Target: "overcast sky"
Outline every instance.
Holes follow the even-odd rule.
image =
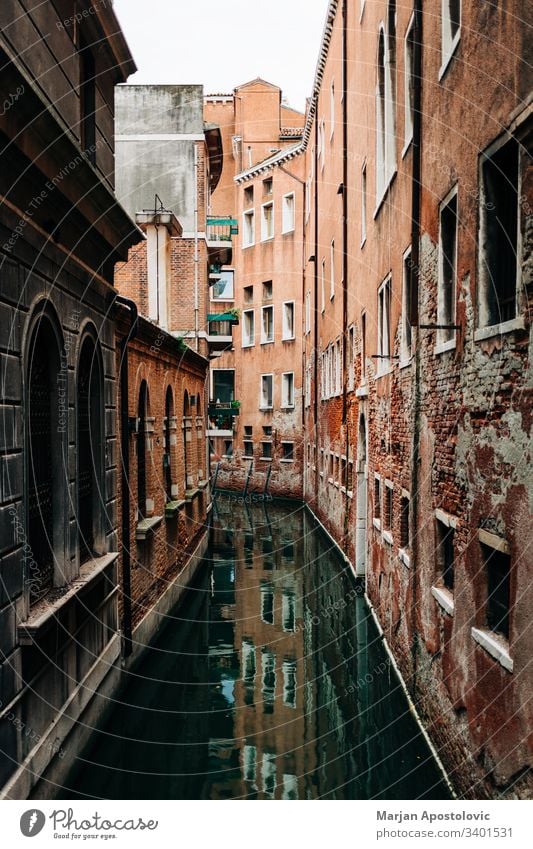
[[[125,34],[139,71],[128,80],[132,83],[150,83],[203,84],[206,92],[231,92],[235,86],[260,76],[280,86],[291,105],[303,111],[306,96],[310,95],[328,0],[177,0],[115,0],[114,7]]]

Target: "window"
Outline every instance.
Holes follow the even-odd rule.
[[[449,525],[439,520],[436,521],[437,530],[437,566],[440,579],[445,588],[453,593],[454,583],[454,529]]]
[[[282,232],[286,233],[294,231],[295,227],[295,197],[294,192],[283,196],[282,209]]]
[[[391,278],[389,277],[382,285],[378,292],[378,358],[377,373],[382,374],[389,371],[390,367],[390,308],[391,286]]]
[[[510,569],[511,563],[509,554],[487,546],[482,545],[482,550],[487,578],[487,605],[486,612],[487,624],[490,630],[502,634],[507,640],[509,637],[510,591]]]
[[[334,353],[334,394],[338,395],[341,394],[342,380],[342,351],[339,339],[335,344]]]
[[[482,154],[481,158],[480,239],[479,327],[494,326],[514,319],[517,314],[517,273],[519,266],[518,248],[519,220],[519,150],[517,141],[512,139],[491,152]]]
[[[262,205],[261,230],[261,241],[272,239],[274,235],[274,208],[273,203],[268,203]]]
[[[211,397],[214,402],[226,405],[234,399],[235,385],[235,373],[233,369],[211,369],[212,393]]]
[[[245,427],[244,425],[244,434],[245,438],[250,437],[252,437],[253,433],[253,426],[246,425]]]
[[[261,443],[262,449],[262,459],[272,459],[272,443],[270,442],[263,442]]]
[[[405,106],[404,133],[404,150],[406,150],[413,138],[414,112],[414,90],[415,86],[414,67],[415,43],[414,39],[415,35],[414,20],[414,15],[409,24],[405,38],[404,49],[405,76],[404,81]]]
[[[273,180],[271,177],[266,179],[263,182],[263,194],[266,195],[271,195],[273,190]]]
[[[455,331],[450,327],[455,321],[456,281],[457,257],[457,188],[453,188],[451,196],[441,205],[440,214],[439,245],[437,324],[441,325],[437,333],[437,343],[442,344],[455,339]]]
[[[254,454],[253,447],[253,441],[243,440],[243,454],[244,458],[249,458],[253,459]]]
[[[374,482],[374,517],[377,521],[381,519],[381,482],[380,478],[376,476]]]
[[[225,439],[224,442],[224,451],[223,456],[226,458],[231,458],[233,455],[233,441],[230,439]]]
[[[366,314],[364,311],[361,315],[361,353],[360,351],[361,361],[360,365],[361,373],[361,383],[364,383],[366,379]]]
[[[102,391],[103,376],[94,340],[87,336],[83,343],[79,361],[77,387],[77,408],[78,412],[77,431],[78,477],[78,515],[77,522],[79,541],[80,563],[85,561],[102,549],[102,529],[100,520],[101,488],[104,477],[103,442],[102,424],[103,420]]]
[[[286,408],[290,408],[294,407],[294,373],[291,372],[282,374],[282,407]]]
[[[396,33],[395,29],[396,3],[389,0],[387,22],[388,31],[386,37],[383,28],[380,29],[378,44],[376,101],[376,196],[379,203],[392,177],[395,167],[395,104],[394,100],[396,88],[395,79],[395,45]]]
[[[243,247],[253,246],[255,243],[255,213],[253,209],[243,213]]]
[[[245,310],[243,313],[243,326],[242,347],[248,347],[253,346],[255,342],[255,315],[254,310]]]
[[[94,56],[83,39],[80,42],[80,58],[81,62],[80,73],[80,98],[81,120],[81,146],[92,164],[96,164],[96,73]]]
[[[324,313],[325,309],[325,287],[326,265],[326,260],[323,258],[321,268],[321,312]]]
[[[348,354],[349,358],[348,365],[348,391],[353,391],[355,379],[355,330],[353,326],[349,327],[348,342]]]
[[[294,317],[295,305],[293,301],[283,303],[283,316],[282,339],[285,340],[293,340],[295,336]]]
[[[260,402],[260,409],[271,409],[273,406],[273,375],[271,374],[261,375]]]
[[[164,455],[163,459],[164,471],[165,495],[167,502],[171,502],[173,498],[172,473],[173,473],[172,460],[173,428],[175,428],[175,423],[172,388],[168,386],[165,398],[164,442]]]
[[[440,73],[439,78],[443,75],[457,46],[460,38],[461,16],[461,0],[441,0],[442,4],[441,27],[441,48],[442,52]]]
[[[366,216],[367,202],[367,175],[366,160],[362,167],[361,176],[361,246],[363,246],[366,240],[367,234]]]
[[[290,442],[282,442],[282,459],[286,461],[294,461],[294,443]]]
[[[295,595],[293,591],[289,589],[283,589],[282,598],[282,623],[283,631],[288,632],[294,632],[296,627],[296,612]]]
[[[305,307],[305,333],[309,334],[311,330],[311,294],[309,290],[306,294]]]
[[[270,581],[261,581],[260,589],[261,605],[261,620],[267,624],[273,624],[274,620],[274,587]]]
[[[385,59],[385,35],[383,30],[380,30],[378,48],[377,82],[376,101],[376,199],[379,201],[385,189],[386,180],[385,115],[386,110],[385,105],[385,78],[386,74]]]
[[[262,318],[261,337],[261,344],[273,343],[274,339],[274,307],[272,306],[261,307]]]
[[[297,685],[296,672],[296,661],[293,659],[285,659],[282,666],[283,680],[283,703],[292,708],[296,708],[296,689]]]
[[[272,436],[272,426],[268,425],[269,426],[263,426],[263,432],[264,436]]]
[[[335,242],[336,241],[332,240],[330,248],[330,299],[333,299],[335,294]]]
[[[137,415],[138,419],[137,442],[137,510],[139,519],[143,519],[146,515],[147,487],[147,470],[146,466],[147,440],[147,434],[146,429],[147,421],[147,399],[148,393],[147,384],[144,379],[141,384],[139,394]]]
[[[318,130],[318,158],[322,170],[324,169],[325,161],[325,122],[323,118],[319,121]]]
[[[330,89],[330,139],[333,137],[335,128],[335,88],[334,81],[332,81]]]
[[[245,187],[244,192],[244,207],[248,207],[253,204],[254,200],[254,187],[250,185],[249,187]]]
[[[412,284],[412,275],[413,271],[412,266],[411,247],[403,254],[402,306],[401,327],[401,358],[404,362],[410,359],[412,352],[412,331],[410,318],[411,314]]]
[[[220,279],[215,282],[211,289],[211,300],[216,301],[229,301],[234,299],[234,270],[222,270],[220,273]]]
[[[403,495],[401,499],[400,530],[400,547],[405,550],[409,549],[410,545],[409,517],[410,513],[410,500],[408,496]]]
[[[385,486],[384,499],[383,524],[383,529],[389,531],[392,529],[393,517],[393,486],[387,482]]]
[[[262,297],[263,301],[272,300],[273,294],[273,286],[272,281],[267,281],[262,284]]]
[[[243,288],[243,299],[245,304],[248,304],[253,303],[253,286],[247,286]]]

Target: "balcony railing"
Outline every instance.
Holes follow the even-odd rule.
[[[230,216],[207,216],[207,241],[214,243],[231,243],[234,236],[238,234],[238,221]]]

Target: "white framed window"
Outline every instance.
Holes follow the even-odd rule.
[[[244,248],[252,246],[255,244],[255,209],[249,209],[243,213],[243,246]]]
[[[282,339],[286,341],[293,340],[295,337],[295,301],[288,301],[283,303],[282,324]]]
[[[293,191],[283,196],[282,203],[282,233],[288,233],[295,230],[295,195]]]
[[[334,299],[335,293],[335,240],[333,239],[330,246],[330,300]]]
[[[404,153],[413,139],[414,111],[414,97],[416,81],[414,75],[414,36],[415,32],[413,15],[410,20],[406,33],[404,43],[404,90],[405,108],[404,131]]]
[[[318,155],[319,163],[320,161],[321,170],[323,170],[325,165],[325,121],[323,117],[320,121],[318,129],[318,145],[319,143]]]
[[[245,310],[243,313],[242,347],[252,347],[255,343],[255,314],[254,310]]]
[[[274,306],[265,306],[261,308],[261,315],[262,319],[261,326],[261,344],[274,343]]]
[[[395,14],[391,7],[394,5],[389,3],[388,26],[387,36],[382,26],[380,29],[378,41],[376,103],[376,197],[378,208],[395,171],[395,64]]]
[[[219,274],[220,279],[216,281],[210,289],[210,299],[213,301],[234,301],[234,270],[227,270],[221,270]]]
[[[326,260],[322,258],[321,271],[321,312],[324,313],[325,311],[325,288],[326,266]]]
[[[273,202],[269,202],[262,205],[261,224],[261,241],[271,240],[274,236],[274,206]]]
[[[491,145],[480,157],[480,217],[479,248],[478,322],[479,328],[494,328],[501,333],[513,328],[518,316],[521,269],[521,237],[520,228],[521,164],[519,144],[515,139],[504,136]],[[483,330],[477,329],[474,338],[484,338]]]
[[[412,283],[413,277],[411,246],[403,253],[402,280],[402,302],[401,325],[401,362],[408,362],[412,354],[412,331],[410,319],[411,315]]]
[[[366,241],[367,235],[367,168],[366,161],[365,159],[361,171],[361,248]]]
[[[335,358],[334,371],[335,391],[335,395],[340,395],[341,391],[342,381],[342,349],[340,339],[335,344],[335,352],[334,356]]]
[[[311,209],[311,178],[309,178],[306,183],[305,192],[305,219],[307,223],[310,215]]]
[[[348,391],[353,391],[355,383],[355,329],[353,325],[349,327],[348,336],[348,354],[349,358],[348,363]]]
[[[290,408],[294,407],[294,373],[292,372],[282,373],[282,408]]]
[[[364,384],[366,381],[366,328],[367,326],[366,313],[364,310],[361,314],[361,336],[360,359],[361,384]]]
[[[440,326],[437,332],[437,349],[451,347],[455,340],[455,331],[451,327],[455,322],[456,307],[457,243],[458,216],[457,197],[457,187],[456,185],[440,205],[439,216],[438,287],[437,310],[437,322]]]
[[[442,78],[459,43],[461,31],[461,0],[441,0],[441,67],[439,73],[439,80]]]
[[[305,332],[307,336],[310,333],[311,329],[311,294],[308,290],[306,294],[305,305]]]
[[[335,85],[333,80],[330,87],[330,139],[333,137],[335,128]]]
[[[273,405],[273,374],[261,374],[260,383],[260,409],[272,409]]]
[[[390,324],[391,284],[391,277],[389,276],[380,287],[378,291],[378,352],[377,374],[380,375],[389,372],[391,364]]]

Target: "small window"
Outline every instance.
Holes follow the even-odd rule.
[[[380,479],[376,477],[374,481],[374,518],[379,520],[381,517],[381,483]]]
[[[224,270],[220,272],[220,279],[215,282],[211,288],[211,300],[216,301],[230,301],[234,300],[234,270]]]
[[[272,443],[270,442],[263,442],[261,443],[262,451],[262,458],[265,459],[272,459]]]
[[[361,246],[365,243],[367,235],[366,210],[367,208],[367,174],[366,161],[363,165],[361,173]]]
[[[510,589],[510,569],[511,565],[510,556],[500,551],[486,546],[482,546],[487,578],[487,589],[488,593],[487,604],[487,624],[490,630],[502,634],[507,640],[509,637]]]
[[[270,426],[263,426],[263,432],[264,436],[268,436],[268,437],[272,436],[272,426],[268,425]]]
[[[294,461],[294,443],[290,442],[282,442],[282,459],[288,461]]]
[[[391,291],[391,279],[388,278],[379,289],[378,294],[378,358],[377,371],[379,375],[389,371],[390,365],[390,313]]]
[[[253,303],[253,286],[247,286],[243,288],[243,295],[244,303],[247,304]]]
[[[282,215],[282,227],[283,233],[293,232],[295,228],[295,197],[294,192],[283,196]]]
[[[261,386],[260,407],[263,409],[271,409],[273,406],[273,374],[261,375]]]
[[[250,437],[252,437],[253,433],[253,426],[246,425],[245,427],[244,425],[244,434],[245,438]]]
[[[255,214],[254,210],[249,210],[243,213],[244,228],[243,229],[243,247],[253,246],[255,243]]]
[[[437,564],[440,577],[445,588],[452,592],[454,587],[454,529],[437,519]]]
[[[255,314],[253,310],[245,310],[243,314],[242,347],[248,347],[253,346],[255,342]]]
[[[260,589],[261,603],[261,617],[262,621],[268,624],[273,624],[274,620],[274,586],[269,582],[265,581],[261,581]]]
[[[360,354],[361,360],[360,364],[361,376],[361,382],[364,383],[366,379],[366,314],[364,311],[361,315],[361,349]]]
[[[517,141],[512,139],[491,154],[483,154],[481,158],[480,243],[479,325],[483,327],[496,325],[514,319],[517,314],[517,288],[519,216],[519,150]]]
[[[438,290],[437,322],[440,326],[437,335],[438,343],[442,344],[455,338],[455,332],[451,327],[455,322],[456,280],[457,268],[457,189],[453,189],[453,195],[440,207],[439,249]]]
[[[262,307],[261,345],[274,342],[274,306]]]
[[[244,189],[244,206],[247,207],[253,204],[254,200],[254,190],[253,186],[249,186]]]
[[[282,339],[286,341],[295,339],[294,313],[295,309],[295,305],[293,301],[283,303],[283,318]]]
[[[409,25],[405,38],[404,50],[405,72],[405,116],[404,145],[406,150],[413,138],[414,114],[415,78],[414,73],[415,38],[414,16]]]
[[[461,0],[441,0],[442,4],[441,29],[442,59],[440,74],[442,76],[451,58],[460,39],[461,17]]]
[[[402,301],[401,332],[401,346],[402,360],[405,361],[409,360],[412,354],[412,328],[410,319],[411,313],[412,285],[412,278],[413,274],[412,263],[411,248],[404,254],[403,262]]]
[[[253,442],[245,440],[243,443],[243,454],[244,458],[249,458],[253,459],[254,454],[253,447]]]
[[[335,242],[333,239],[330,246],[330,299],[333,299],[335,295]]]
[[[311,294],[309,291],[306,293],[305,308],[305,332],[307,336],[310,333],[311,329]]]
[[[233,457],[233,441],[225,438],[224,443],[224,457],[229,458]]]
[[[266,179],[263,182],[263,194],[266,195],[271,195],[273,190],[273,180],[271,177]]]
[[[400,545],[402,549],[409,549],[410,545],[409,520],[410,508],[410,499],[404,495],[401,500],[400,529]]]
[[[321,266],[321,310],[323,314],[325,310],[325,288],[326,266],[326,260],[323,258]]]
[[[294,407],[294,374],[291,372],[282,374],[282,407],[286,408],[290,408]]]
[[[261,230],[261,237],[262,241],[272,239],[274,235],[274,208],[273,203],[268,203],[262,205]]]
[[[393,517],[393,487],[387,484],[385,487],[384,498],[383,526],[384,530],[390,531],[392,529]]]
[[[348,367],[348,391],[353,391],[354,387],[355,359],[354,360],[355,346],[355,330],[353,326],[349,328],[348,341],[348,350],[349,354]]]
[[[273,296],[273,286],[272,281],[267,281],[262,284],[262,297],[263,301],[272,300]]]
[[[330,89],[330,138],[332,138],[334,134],[335,126],[335,88],[334,81],[332,81]]]

